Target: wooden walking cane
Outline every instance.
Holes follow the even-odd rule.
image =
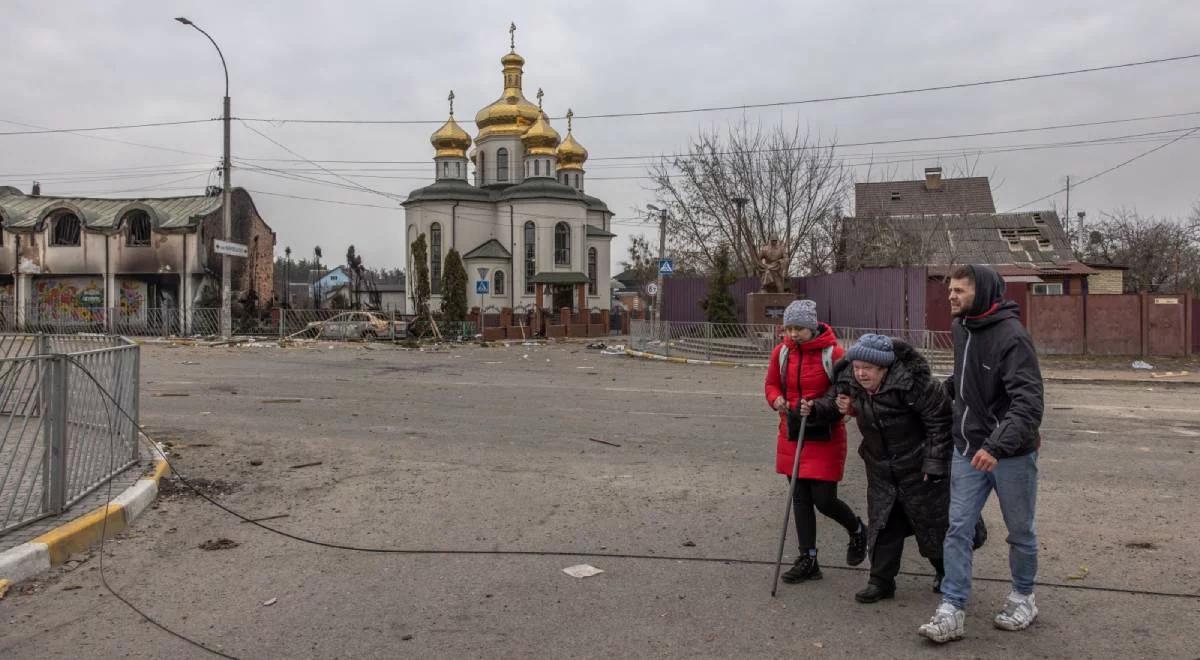
[[[778,550],[777,562],[775,566],[771,597],[775,597],[779,578],[787,531],[790,522],[794,491],[796,487],[798,468],[808,417],[803,416],[801,422],[789,485],[788,494]]]

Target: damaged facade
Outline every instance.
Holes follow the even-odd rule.
[[[222,201],[219,194],[163,198],[115,199],[26,195],[16,188],[0,187],[0,313],[6,327],[22,329],[31,324],[46,323],[95,327],[112,330],[114,320],[127,328],[142,323],[188,329],[195,309],[219,304],[221,257],[213,252],[212,239],[222,237]],[[245,305],[263,306],[271,302],[275,235],[260,216],[248,192],[236,187],[232,193],[232,241],[247,245],[249,257],[231,259],[232,299]]]

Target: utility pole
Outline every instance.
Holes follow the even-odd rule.
[[[657,277],[657,293],[655,297],[654,313],[656,325],[661,319],[661,313],[662,301],[665,296],[662,269],[661,271],[662,262],[665,258],[666,226],[667,228],[668,213],[666,209],[661,209],[653,205],[647,205],[647,209],[659,215],[659,267]]]
[[[223,101],[223,157],[222,168],[223,189],[222,196],[223,240],[232,242],[231,197],[231,141],[230,137],[231,127],[231,105],[229,93],[229,76],[224,56],[216,42],[209,34],[185,17],[178,17],[174,19],[183,25],[192,27],[205,36],[217,50],[224,71],[225,81],[225,93]],[[221,337],[227,340],[231,335],[231,289],[230,256],[222,253],[221,302]]]
[[[285,251],[286,264],[285,271],[285,277],[284,306],[290,308],[291,306],[290,297],[290,278],[291,256],[292,252],[290,246],[286,246]]]
[[[1070,221],[1070,191],[1071,183],[1070,176],[1066,175],[1066,185],[1065,189],[1066,195],[1065,207],[1063,217],[1064,221],[1069,225]]]

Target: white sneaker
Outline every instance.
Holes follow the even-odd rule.
[[[1023,595],[1011,591],[1006,601],[1004,608],[994,619],[995,626],[1000,629],[1011,631],[1020,631],[1032,624],[1037,616],[1038,612],[1033,594]]]
[[[920,626],[918,633],[936,643],[943,643],[963,639],[965,632],[965,611],[951,604],[942,602],[929,622]]]

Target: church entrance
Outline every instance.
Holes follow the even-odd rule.
[[[552,286],[552,294],[551,298],[552,304],[552,310],[556,313],[564,307],[574,308],[573,291],[573,287],[569,286]]]

